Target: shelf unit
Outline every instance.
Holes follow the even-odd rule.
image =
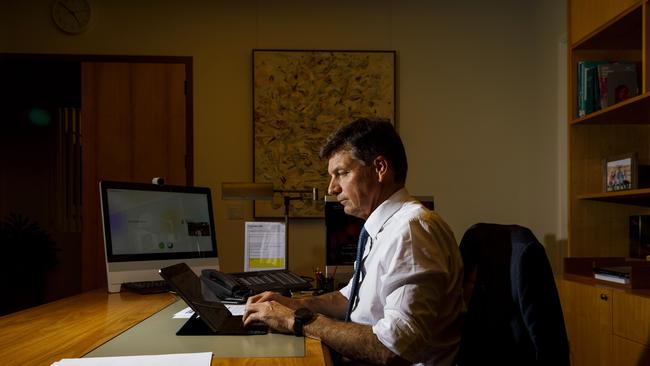
[[[633,269],[630,285],[618,285],[594,279],[592,266],[597,265],[629,265],[625,259],[629,254],[629,215],[650,214],[650,186],[640,186],[635,189],[605,193],[604,184],[604,163],[606,159],[635,152],[640,166],[650,162],[650,7],[647,0],[569,0],[568,91],[568,159],[569,235],[568,256],[565,260],[563,277],[557,280],[570,344],[572,365],[629,365],[650,364],[650,322],[650,290],[647,283],[650,276],[650,266],[638,263],[642,267]],[[621,60],[640,63],[640,95],[582,117],[577,117],[577,67],[580,60]]]
[[[650,162],[650,76],[648,66],[650,62],[649,39],[650,33],[648,0],[570,0],[569,5],[569,17],[570,43],[568,48],[569,76],[569,114],[568,118],[569,158],[569,257],[584,256],[626,257],[629,252],[629,215],[650,214],[650,186],[631,190],[612,192],[604,192],[604,162],[607,158],[635,152],[640,163]],[[582,117],[577,117],[577,65],[580,60],[621,60],[640,63],[640,95]]]

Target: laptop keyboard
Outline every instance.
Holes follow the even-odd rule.
[[[168,283],[164,280],[154,280],[152,281],[146,281],[130,282],[122,283],[122,287],[134,292],[142,294],[148,294],[161,293],[171,291],[171,288]]]

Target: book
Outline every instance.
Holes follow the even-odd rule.
[[[639,94],[637,68],[635,64],[622,62],[617,63],[603,64],[597,66],[600,98],[599,99],[600,108],[605,108],[637,95]]]
[[[612,266],[610,267],[595,267],[593,270],[594,274],[594,278],[601,280],[622,284],[630,284],[630,278],[631,266]]]
[[[599,273],[594,273],[594,278],[600,280],[616,283],[621,284],[629,284],[630,282],[629,278],[619,277],[619,276],[603,274]]]
[[[578,100],[578,117],[583,117],[600,109],[599,96],[599,82],[597,68],[599,65],[608,63],[608,61],[602,60],[583,60],[578,62],[578,88],[577,92]]]

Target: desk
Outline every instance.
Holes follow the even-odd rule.
[[[176,297],[171,294],[141,295],[129,292],[108,294],[105,289],[92,291],[0,317],[0,365],[48,365],[63,358],[81,357],[116,336],[176,301]],[[317,340],[305,338],[305,357],[281,358],[213,358],[211,366],[226,365],[230,366],[243,365],[330,365],[331,361],[328,349]]]

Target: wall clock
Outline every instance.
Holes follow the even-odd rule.
[[[52,18],[56,26],[65,33],[72,34],[79,34],[88,29],[91,17],[91,8],[88,0],[54,0],[52,4]]]

